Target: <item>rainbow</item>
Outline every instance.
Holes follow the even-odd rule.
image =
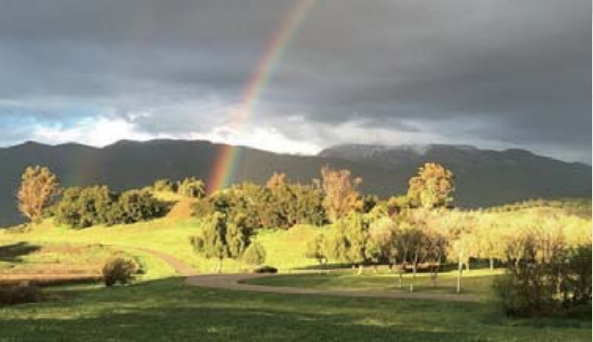
[[[244,89],[240,98],[239,107],[233,111],[231,118],[230,125],[233,131],[239,130],[253,113],[262,94],[263,90],[269,81],[274,70],[283,53],[308,12],[310,11],[315,0],[296,0],[296,1],[268,42],[263,54],[256,66],[248,83]],[[208,183],[208,191],[211,192],[230,186],[233,179],[236,163],[239,158],[239,150],[230,146],[224,146],[223,144],[218,152]]]

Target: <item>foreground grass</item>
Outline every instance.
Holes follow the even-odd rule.
[[[591,318],[583,319],[509,320],[488,303],[458,303],[412,300],[387,300],[268,294],[216,290],[184,286],[180,279],[165,279],[131,286],[108,289],[89,286],[54,290],[62,299],[42,303],[0,308],[0,341],[27,341],[41,339],[45,341],[190,341],[385,341],[389,340],[410,341],[591,341]]]
[[[269,277],[250,279],[247,283],[259,285],[265,285],[287,287],[298,287],[322,290],[359,290],[409,291],[409,287],[413,280],[410,273],[405,274],[403,278],[403,286],[399,288],[399,277],[395,274],[384,271],[378,274],[369,270],[361,275],[357,275],[350,271],[337,271],[321,274],[305,274],[281,275],[274,277]],[[462,293],[475,294],[485,299],[490,296],[492,280],[502,272],[484,269],[464,272],[462,279]],[[439,273],[436,287],[432,286],[430,275],[426,273],[418,273],[414,284],[414,292],[450,294],[456,293],[457,271]]]

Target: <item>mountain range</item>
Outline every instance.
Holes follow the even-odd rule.
[[[424,162],[438,162],[451,169],[457,179],[456,204],[465,207],[480,207],[533,198],[580,197],[591,196],[591,166],[580,163],[569,163],[534,154],[526,150],[512,149],[502,151],[486,150],[464,145],[408,145],[390,146],[349,144],[330,147],[313,156],[280,154],[239,146],[231,147],[238,150],[233,182],[250,181],[263,183],[275,172],[286,173],[292,181],[307,182],[320,176],[320,168],[326,165],[336,168],[346,168],[363,179],[361,190],[365,193],[373,193],[383,197],[405,192],[408,180]],[[72,143],[53,146],[32,142],[0,149],[0,227],[22,222],[22,217],[18,214],[15,196],[23,170],[30,165],[47,165],[60,179],[62,186],[105,184],[116,190],[144,187],[159,178],[180,179],[187,176],[194,176],[208,181],[214,164],[221,151],[229,146],[198,140],[155,140],[144,142],[124,140],[101,148]]]

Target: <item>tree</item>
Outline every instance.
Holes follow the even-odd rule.
[[[394,221],[386,216],[381,216],[369,221],[369,238],[366,252],[367,258],[375,264],[375,273],[378,271],[376,266],[382,262],[393,262],[396,256],[395,243],[395,239],[397,228]]]
[[[32,222],[37,223],[42,219],[43,211],[59,193],[59,182],[57,177],[46,167],[34,166],[36,167],[27,167],[22,177],[21,185],[17,195],[18,203],[18,207],[22,214],[28,218]]]
[[[310,224],[320,226],[327,222],[327,217],[325,209],[323,205],[323,193],[321,189],[312,185],[292,184],[291,186],[291,190],[295,197],[296,201],[292,203],[296,204],[295,212],[297,224]]]
[[[188,197],[201,199],[201,198],[205,197],[206,193],[205,186],[204,182],[194,177],[188,177],[177,183],[177,190],[178,194]]]
[[[417,226],[410,226],[402,231],[401,236],[403,243],[406,244],[408,262],[410,262],[412,266],[412,271],[413,273],[409,288],[410,292],[413,292],[415,283],[418,266],[423,260],[423,258],[426,254],[425,255],[426,247],[426,236],[421,228]]]
[[[477,231],[476,232],[477,243],[479,247],[480,257],[486,257],[489,261],[490,270],[494,270],[495,264],[495,260],[502,260],[505,256],[505,246],[504,242],[505,238],[502,233],[502,227],[497,223],[492,221],[489,216],[481,216]]]
[[[265,188],[268,190],[270,195],[268,198],[271,202],[269,204],[269,208],[273,208],[269,214],[271,214],[276,227],[288,228],[292,226],[296,223],[296,197],[292,190],[287,178],[285,174],[274,173],[268,181]]]
[[[307,242],[305,252],[305,257],[314,259],[321,265],[325,265],[327,262],[327,258],[325,254],[324,248],[325,242],[325,237],[323,234],[319,234]]]
[[[84,188],[75,187],[66,189],[61,199],[54,208],[55,220],[57,224],[64,224],[74,228],[84,228],[100,224],[110,225],[134,223],[162,216],[165,212],[165,205],[153,197],[150,192],[143,190],[130,190],[120,194],[112,192],[108,187],[103,185]]]
[[[219,212],[215,212],[203,221],[201,235],[195,236],[190,239],[195,251],[206,258],[218,259],[217,273],[221,273],[224,259],[229,258],[236,259],[241,257],[245,249],[250,243],[250,232],[244,226],[241,221],[235,222],[228,222],[225,214]]]
[[[433,287],[437,287],[437,279],[441,264],[445,259],[447,255],[449,246],[449,242],[445,235],[433,227],[428,226],[425,232],[426,236],[426,255],[425,259],[430,268],[430,275]]]
[[[346,245],[344,257],[353,267],[358,265],[358,275],[362,274],[364,265],[368,260],[367,255],[368,257],[367,251],[369,239],[369,228],[368,221],[365,220],[364,215],[356,212],[351,212],[348,216],[338,221],[336,225],[343,232]]]
[[[415,205],[421,207],[429,209],[448,206],[453,202],[452,194],[455,189],[455,182],[453,173],[441,165],[436,163],[427,163],[419,169],[418,174],[410,179],[409,184],[408,196]]]
[[[122,193],[119,197],[117,204],[119,207],[120,218],[114,219],[114,222],[127,224],[155,218],[163,215],[165,211],[164,206],[147,191],[139,190],[130,190]],[[109,224],[111,222],[105,222]]]
[[[359,206],[361,206],[358,188],[362,180],[359,178],[352,178],[351,174],[349,170],[333,170],[326,166],[321,169],[322,179],[322,186],[325,196],[323,203],[330,221],[335,222],[341,218],[345,217],[350,212]]]
[[[266,252],[263,246],[258,242],[256,241],[250,245],[245,251],[242,257],[243,263],[244,261],[247,265],[254,266],[258,266],[264,264],[266,259]]]

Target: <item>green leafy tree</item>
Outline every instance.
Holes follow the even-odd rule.
[[[309,258],[314,259],[321,265],[325,265],[327,262],[327,258],[325,254],[324,248],[325,242],[325,236],[322,234],[317,234],[314,238],[307,242],[305,250],[305,257]]]
[[[114,193],[106,186],[93,186],[85,188],[75,187],[66,189],[61,199],[56,205],[54,209],[55,220],[57,224],[64,224],[79,229],[101,224],[109,225],[133,223],[159,217],[165,214],[165,206],[147,191],[141,190],[132,190],[119,194]]]
[[[119,214],[122,216],[117,220],[113,220],[121,223],[129,224],[162,216],[165,212],[165,209],[162,203],[154,198],[148,191],[138,190],[130,190],[122,193],[119,197],[117,204],[119,207]]]
[[[205,197],[206,193],[205,185],[203,181],[195,178],[196,177],[188,177],[177,183],[177,193],[184,196],[192,198],[197,198],[201,199],[201,198]]]
[[[323,191],[318,187],[311,185],[294,184],[290,187],[296,199],[293,203],[296,207],[294,210],[296,218],[295,219],[296,223],[301,224],[310,224],[318,226],[321,226],[327,222],[327,217],[325,209],[323,205]]]
[[[42,219],[44,210],[60,192],[58,178],[46,167],[36,166],[34,167],[27,167],[23,175],[21,184],[17,194],[18,203],[18,207],[22,214],[32,222],[38,222]]]
[[[352,212],[345,218],[337,222],[338,229],[343,231],[346,242],[345,256],[346,260],[354,266],[358,266],[358,274],[362,274],[364,265],[368,260],[367,255],[367,251],[369,239],[368,222],[365,220],[364,215],[356,212]]]
[[[250,234],[249,230],[245,228],[241,222],[228,222],[225,214],[219,212],[215,212],[204,220],[202,226],[202,234],[191,238],[191,242],[196,252],[207,258],[218,259],[217,273],[222,272],[222,267],[224,259],[228,258],[235,259],[240,258],[245,249],[250,243]]]
[[[441,165],[436,163],[427,163],[419,169],[418,174],[410,179],[409,184],[408,196],[415,205],[420,207],[428,209],[452,205],[453,200],[452,195],[455,189],[455,181],[453,173]]]

